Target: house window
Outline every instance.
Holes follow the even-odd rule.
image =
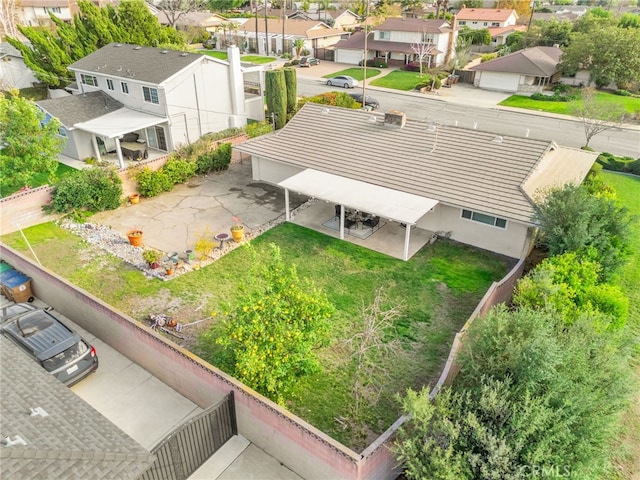
[[[61,12],[61,8],[59,7],[47,7],[47,11],[50,12],[60,14]]]
[[[129,94],[129,88],[127,83],[125,82],[121,82],[121,85],[122,93],[127,94]]]
[[[481,213],[463,209],[461,214],[462,218],[493,226],[504,229],[506,228],[507,221],[504,219]]]
[[[434,38],[433,34],[429,34],[423,33],[422,36],[422,42],[425,43],[433,43]]]
[[[460,21],[458,22],[460,26],[462,26],[466,25],[466,21]]]
[[[147,87],[143,87],[143,93],[145,102],[147,102],[155,104],[159,104],[158,91],[156,88]]]
[[[500,25],[500,23],[498,22],[492,22],[492,27],[499,27]]]
[[[488,22],[483,22],[483,26],[488,26]]]
[[[81,74],[81,82],[86,85],[94,86],[98,86],[97,78],[95,76],[91,75]]]
[[[114,89],[114,84],[112,79],[106,79],[107,88],[113,91]]]
[[[390,32],[388,31],[380,31],[379,34],[379,39],[382,40],[390,40]]]
[[[477,21],[473,21],[472,23],[473,25],[477,25],[478,22]]]
[[[58,130],[58,134],[63,137],[67,137],[67,131],[64,127],[60,126]]]

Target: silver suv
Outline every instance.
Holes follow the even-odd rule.
[[[70,387],[94,371],[98,368],[98,358],[94,347],[54,316],[49,310],[41,309],[35,309],[30,305],[18,304],[12,307],[2,309],[2,318],[3,322],[0,326],[0,332],[8,338],[62,382]]]
[[[318,58],[312,57],[303,57],[300,59],[299,66],[302,67],[309,67],[313,65],[319,65],[320,62]]]

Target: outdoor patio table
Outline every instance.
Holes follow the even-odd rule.
[[[225,241],[229,240],[229,234],[225,233],[218,233],[214,238],[215,240],[220,241],[220,245],[219,248],[222,249]]]

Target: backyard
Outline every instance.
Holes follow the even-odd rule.
[[[286,405],[290,410],[336,439],[359,451],[392,424],[400,412],[394,395],[407,389],[435,382],[444,364],[454,335],[464,323],[492,281],[502,278],[512,264],[511,260],[445,240],[425,247],[407,263],[287,222],[268,231],[251,242],[260,255],[272,242],[279,246],[286,264],[296,263],[300,275],[310,278],[325,291],[336,310],[331,319],[330,344],[318,352],[323,366],[322,372],[304,379],[296,386],[293,397]],[[217,346],[201,339],[201,334],[213,328],[214,335],[221,328],[220,321],[239,291],[249,283],[249,256],[244,248],[237,248],[209,266],[175,278],[168,282],[148,279],[138,270],[52,223],[27,228],[25,233],[36,253],[46,267],[147,325],[149,313],[164,313],[183,323],[206,320],[199,324],[182,330],[185,340],[168,337],[216,365]],[[361,308],[373,301],[375,291],[381,286],[386,297],[385,308],[400,306],[402,314],[387,335],[387,340],[398,339],[401,343],[400,353],[391,358],[376,359],[386,371],[386,377],[380,379],[383,390],[375,408],[365,409],[364,423],[354,425],[350,421],[352,398],[353,369],[352,356],[346,341],[359,331]],[[2,236],[3,242],[28,254],[28,248],[19,233]]]

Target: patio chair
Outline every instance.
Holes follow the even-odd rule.
[[[341,205],[337,204],[336,206],[335,204],[335,215],[336,219],[339,219],[341,214]]]
[[[380,221],[380,217],[378,216],[374,216],[368,218],[363,221],[363,226],[370,228],[372,231],[377,227],[378,227]]]
[[[345,229],[349,229],[358,223],[357,222],[357,221],[352,219],[346,218],[345,217],[344,223],[344,227]]]

